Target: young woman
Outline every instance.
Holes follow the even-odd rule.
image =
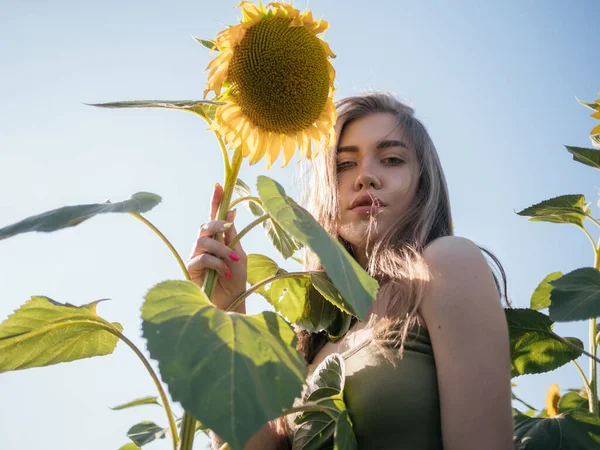
[[[453,236],[448,190],[437,152],[424,126],[414,116],[413,110],[388,94],[374,92],[344,99],[338,103],[337,140],[335,148],[323,153],[311,164],[312,174],[305,204],[315,217],[381,285],[378,296],[364,322],[354,320],[349,332],[338,342],[328,342],[326,333],[312,334],[297,329],[299,348],[309,364],[309,375],[328,354],[339,353],[344,358],[346,369],[345,400],[351,418],[359,449],[506,450],[513,449],[509,343],[508,329],[501,301],[506,298],[506,281],[502,267],[493,255],[465,238]],[[228,222],[213,220],[223,189],[217,186],[213,195],[211,221],[202,227],[188,264],[193,280],[201,285],[206,268],[216,269],[221,274],[213,301],[217,307],[224,309],[246,288],[246,257],[239,244],[233,253],[225,246],[236,234],[231,213]],[[247,445],[247,449],[287,449],[293,438],[294,424],[290,417],[273,421],[255,434]],[[308,254],[305,265],[306,270],[321,270],[317,257]],[[482,250],[493,259],[502,278],[500,283],[490,268]],[[210,237],[219,232],[225,232],[225,244],[217,243]],[[213,448],[219,448],[220,440],[213,435]],[[244,304],[236,312],[246,313]]]

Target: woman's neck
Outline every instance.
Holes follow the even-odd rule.
[[[361,247],[356,248],[358,247],[353,248],[353,253],[356,260],[360,265],[365,271],[368,265],[369,258],[367,254],[366,248],[363,246]]]

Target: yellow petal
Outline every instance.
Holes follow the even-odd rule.
[[[294,18],[298,15],[299,11],[295,9],[292,5],[280,2],[273,2],[268,5],[268,7],[273,7],[282,10],[284,10],[290,18]]]
[[[250,157],[249,164],[252,165],[256,163],[261,160],[264,156],[267,150],[267,148],[268,138],[266,139],[261,139],[261,145],[259,146],[253,146],[254,150],[254,154]],[[267,134],[263,132],[265,135]]]
[[[221,124],[217,121],[212,121],[210,125],[209,124],[209,129],[213,131],[220,132]],[[219,106],[217,109],[218,112],[218,108],[220,108]]]
[[[303,21],[301,16],[297,16],[291,21],[289,27],[302,27],[303,25]]]
[[[243,124],[238,130],[235,134],[234,139],[235,144],[234,147],[237,147],[241,145],[243,146],[245,142],[245,136],[247,136],[249,132],[249,129],[251,125],[249,121],[243,121]],[[248,155],[243,155],[246,156]]]
[[[591,135],[598,134],[600,133],[600,125],[599,125],[595,127],[594,127],[590,133]]]
[[[215,95],[219,95],[224,81],[227,73],[225,70],[222,70],[216,74],[212,79],[211,81],[211,85],[214,86],[213,89],[215,91]]]
[[[281,148],[281,142],[278,133],[271,133],[271,135],[269,138],[267,153],[266,157],[267,161],[267,170],[271,170],[270,169],[273,163],[279,155]]]
[[[283,152],[283,161],[282,168],[286,167],[289,162],[293,156],[295,152],[296,148],[296,142],[293,136],[285,136],[282,138]]]
[[[322,32],[326,31],[329,27],[329,23],[323,20],[322,20],[320,21],[316,21],[315,26],[312,31],[316,34],[322,33]]]
[[[239,118],[243,116],[243,112],[241,110],[237,105],[233,104],[227,104],[219,114],[219,119],[224,123],[231,123],[233,127],[238,122]]]
[[[222,54],[220,52],[219,55],[218,55],[207,65],[206,70],[214,68],[218,68],[221,64],[222,63],[224,58]]]
[[[332,64],[330,63],[328,63],[328,71],[330,79],[331,80],[335,79],[336,73],[336,72]]]
[[[309,138],[308,143],[306,150],[306,157],[308,160],[312,160],[314,156],[313,154],[311,141]]]
[[[600,111],[598,111],[592,114],[591,113],[591,117],[598,119],[600,119]]]
[[[325,50],[327,56],[331,58],[335,58],[336,56],[332,51],[328,43],[325,41],[321,39],[320,42],[323,47]]]
[[[246,144],[250,150],[257,148],[258,136],[258,135],[260,131],[255,127],[251,127],[251,130],[249,135],[247,138]]]
[[[247,1],[243,1],[238,4],[236,8],[240,8],[244,17],[244,20],[248,20],[252,18],[254,16],[260,16],[260,13],[256,6],[252,3]]]
[[[331,127],[326,124],[323,120],[317,120],[316,125],[323,137],[327,137],[327,136],[331,131]]]
[[[306,28],[312,28],[313,24],[314,24],[314,20],[312,15],[312,11],[308,11],[302,15],[304,24],[308,27]]]

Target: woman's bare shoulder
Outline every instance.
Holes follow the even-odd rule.
[[[450,307],[453,311],[463,310],[464,314],[472,312],[475,302],[479,308],[482,302],[488,302],[500,306],[501,304],[492,272],[480,248],[471,240],[463,237],[455,236],[444,236],[433,241],[423,250],[423,258],[429,267],[430,275],[425,296],[418,309],[429,329],[436,315]]]

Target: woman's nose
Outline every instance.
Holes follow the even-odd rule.
[[[363,165],[360,169],[355,182],[355,190],[359,191],[364,188],[369,188],[380,189],[381,185],[379,178],[375,172],[375,170],[369,165]]]

